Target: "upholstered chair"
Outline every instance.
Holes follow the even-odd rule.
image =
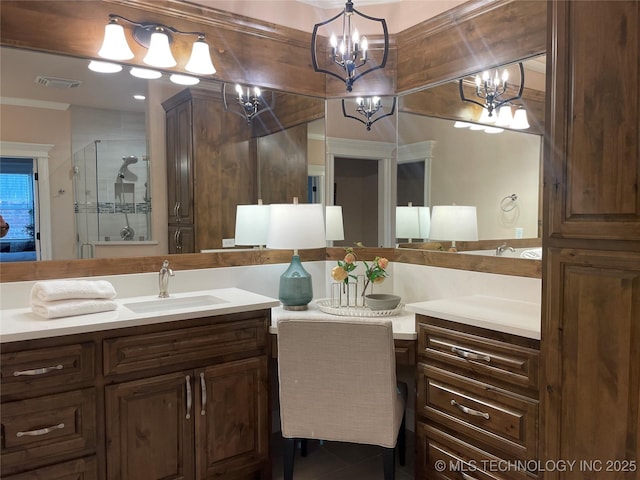
[[[398,443],[400,465],[405,464],[405,430],[406,384],[397,384],[394,343],[390,319],[337,317],[329,320],[309,319],[282,319],[277,324],[279,391],[281,427],[284,444],[284,480],[292,480],[296,438],[377,445],[383,448],[384,480],[394,480],[395,460],[395,447]]]

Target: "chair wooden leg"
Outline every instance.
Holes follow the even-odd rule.
[[[406,463],[406,415],[403,415],[403,417],[399,431],[398,440],[397,439],[399,454],[399,464],[404,467]]]
[[[384,480],[395,480],[395,448],[383,448],[383,462],[384,476]]]
[[[302,439],[301,440],[301,455],[302,457],[306,457],[307,455],[307,449],[308,443],[306,438]]]
[[[283,466],[284,480],[293,480],[293,472],[295,452],[296,440],[293,438],[283,438]]]

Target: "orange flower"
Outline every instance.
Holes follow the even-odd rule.
[[[344,281],[348,276],[348,272],[341,266],[336,266],[332,268],[331,274],[332,278],[337,281]]]
[[[351,252],[350,252],[346,254],[344,258],[344,262],[347,264],[351,264],[355,262],[356,258],[354,254]]]
[[[381,257],[380,259],[379,257],[377,262],[379,267],[383,269],[383,270],[387,268],[389,262],[387,258]]]

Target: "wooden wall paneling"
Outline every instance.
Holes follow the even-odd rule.
[[[217,73],[209,78],[217,80],[257,85],[305,95],[324,95],[325,87],[324,76],[314,72],[310,65],[310,33],[276,25],[210,8],[198,7],[185,2],[157,1],[146,0],[80,1],[58,0],[54,2],[44,0],[24,1],[7,0],[0,3],[0,42],[5,45],[89,58],[98,58],[97,53],[100,48],[109,14],[114,13],[139,22],[157,22],[187,31],[199,30],[205,33]],[[189,55],[193,39],[188,36],[175,35],[173,49],[179,64],[167,72],[182,72]],[[125,33],[135,56],[127,65],[145,66],[142,62],[145,50],[131,38],[131,28],[125,25]]]
[[[291,203],[293,198],[297,196],[300,203],[307,203],[307,177],[308,173],[307,158],[307,124],[303,124],[268,136],[262,137],[257,140],[257,149],[259,162],[260,193],[264,204],[283,203]]]
[[[480,71],[489,67],[496,66],[545,53],[546,43],[546,2],[531,0],[483,0],[465,4],[454,12],[447,12],[402,31],[395,36],[398,51],[397,68],[397,92],[401,93],[434,85]]]
[[[557,54],[555,72],[550,90],[556,109],[549,133],[549,150],[544,168],[550,208],[546,223],[552,237],[640,240],[640,110],[640,95],[637,88],[640,83],[640,16],[638,2],[568,2],[567,12],[558,12]],[[581,41],[570,41],[576,37]],[[558,188],[566,184],[566,189]]]

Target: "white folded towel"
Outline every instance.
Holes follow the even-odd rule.
[[[118,305],[115,301],[108,299],[70,299],[53,301],[49,302],[34,300],[32,298],[31,308],[34,313],[46,319],[88,314],[116,310]]]
[[[31,291],[31,297],[32,301],[36,300],[41,302],[45,302],[72,299],[112,299],[116,297],[116,291],[110,282],[103,280],[51,280],[49,281],[40,281],[35,283]]]
[[[538,247],[540,248],[537,248],[526,250],[521,253],[521,258],[534,259],[542,259],[542,247]]]

